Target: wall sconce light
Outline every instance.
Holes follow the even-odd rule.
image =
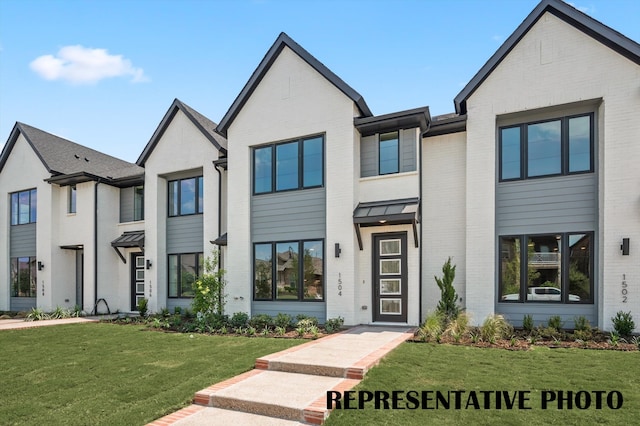
[[[152,265],[152,263],[150,259],[147,259],[146,262],[146,268],[147,270],[151,269]]]
[[[335,257],[338,258],[340,257],[341,251],[340,245],[339,243],[335,243]]]
[[[43,262],[39,261],[37,263],[37,270],[40,271],[44,269],[44,265]]]
[[[630,247],[630,239],[628,238],[623,238],[622,243],[622,245],[620,246],[621,252],[622,250],[622,255],[629,255]]]

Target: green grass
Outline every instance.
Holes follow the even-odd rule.
[[[196,391],[251,369],[258,357],[300,344],[303,340],[229,337],[141,331],[140,326],[127,326],[108,324],[76,324],[0,332],[0,369],[1,373],[0,424],[95,425],[141,425],[188,405]]]
[[[573,349],[551,349],[539,346],[529,351],[512,351],[461,346],[405,343],[393,352],[376,368],[370,370],[366,378],[354,390],[383,391],[438,390],[442,391],[471,390],[529,391],[531,410],[482,409],[394,410],[375,409],[372,403],[366,403],[363,410],[334,410],[326,424],[330,426],[347,425],[423,425],[427,424],[476,425],[588,425],[595,424],[618,425],[638,424],[640,419],[640,382],[638,376],[640,357],[639,352],[626,352]],[[590,409],[557,410],[557,404],[541,410],[541,395],[543,390],[568,391],[616,390],[622,393],[625,401],[619,410],[604,409],[595,410],[595,398]]]

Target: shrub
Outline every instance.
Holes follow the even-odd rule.
[[[523,322],[523,329],[528,332],[530,333],[533,329],[534,327],[534,323],[533,318],[531,315],[527,314],[528,315],[524,315]]]
[[[581,331],[591,331],[591,326],[589,321],[588,320],[585,316],[579,316],[574,318],[574,330]]]
[[[249,318],[248,314],[244,312],[238,312],[234,313],[229,321],[231,327],[235,329],[240,328],[247,326]]]
[[[165,307],[161,309],[160,315],[163,317],[168,317],[170,316],[170,312],[168,308]]]
[[[340,317],[335,318],[327,319],[324,326],[325,330],[329,333],[331,333],[336,332],[340,330],[344,323],[344,318]]]
[[[506,321],[502,315],[490,315],[484,321],[480,329],[480,333],[483,340],[490,343],[495,343],[496,340],[505,338],[511,335],[513,331],[513,327]]]
[[[195,313],[201,312],[206,316],[213,314],[222,314],[225,302],[224,285],[223,275],[224,271],[217,268],[217,253],[213,252],[211,256],[204,259],[203,266],[204,273],[194,282],[194,297],[192,301],[192,308]]]
[[[556,329],[554,330],[559,331],[562,329],[563,323],[560,316],[556,315],[549,317],[548,323],[548,327],[551,328]]]
[[[274,326],[274,320],[270,315],[264,314],[260,314],[252,317],[249,321],[249,325],[257,329],[268,329]]]
[[[310,316],[303,314],[298,314],[296,317],[298,323],[301,321],[306,320],[311,321],[313,325],[318,325],[318,321],[316,317]]]
[[[423,341],[435,341],[439,343],[441,339],[442,334],[444,330],[444,316],[440,311],[436,310],[435,312],[431,313],[426,317],[424,322],[418,331],[418,335],[420,336]]]
[[[176,306],[175,308],[174,306],[174,314],[177,315],[181,315],[182,313],[182,308],[180,306]]]
[[[26,319],[29,321],[36,321],[49,319],[49,318],[48,314],[43,311],[42,309],[38,308],[32,308],[30,312],[27,314]]]
[[[274,320],[274,324],[278,327],[282,327],[282,328],[286,329],[291,326],[292,322],[293,319],[291,315],[283,313],[278,313]]]
[[[148,312],[148,299],[144,298],[138,302],[138,311],[140,316],[142,317],[146,317]]]
[[[593,335],[591,330],[580,330],[576,329],[574,332],[573,336],[575,340],[579,340],[585,342],[592,339]]]
[[[459,342],[462,337],[468,332],[470,319],[469,315],[465,312],[460,312],[458,316],[449,323],[445,332],[447,332],[453,337],[456,342]]]
[[[437,311],[441,313],[445,318],[447,322],[452,319],[457,317],[460,310],[459,306],[457,304],[458,296],[453,286],[453,282],[455,278],[456,265],[451,266],[451,257],[449,257],[442,267],[443,276],[440,278],[433,276],[441,292],[441,298],[437,306]]]
[[[315,331],[317,335],[317,318],[303,318],[298,321],[296,328],[297,333],[301,336],[307,333],[312,333]]]
[[[616,333],[621,336],[630,336],[636,326],[632,318],[631,312],[617,311],[616,316],[611,318]]]

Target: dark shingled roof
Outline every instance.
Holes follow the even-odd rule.
[[[466,114],[466,101],[511,51],[544,14],[548,12],[559,18],[637,64],[640,64],[640,44],[587,15],[561,0],[542,0],[509,37],[456,97],[454,101],[456,112],[460,114]]]
[[[287,34],[282,32],[268,51],[242,90],[218,125],[218,131],[225,136],[229,127],[277,58],[283,50],[285,46],[289,48],[347,96],[357,105],[363,117],[368,117],[373,115],[362,96],[292,39]]]
[[[55,176],[85,174],[110,181],[140,176],[144,175],[144,169],[132,163],[127,162],[46,132],[31,126],[18,122],[14,127],[0,157],[0,171],[2,170],[20,134],[26,139],[49,173]]]
[[[168,127],[178,110],[182,111],[204,135],[220,152],[224,156],[227,152],[227,142],[226,138],[216,131],[217,124],[186,104],[177,99],[175,99],[160,123],[135,164],[143,167],[146,161]]]

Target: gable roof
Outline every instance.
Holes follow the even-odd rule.
[[[1,172],[20,134],[22,134],[49,173],[54,177],[74,176],[77,182],[91,180],[101,179],[109,183],[115,183],[133,178],[138,178],[144,175],[144,169],[132,163],[127,162],[41,130],[17,121],[12,131],[8,141],[0,155],[0,170]]]
[[[282,32],[268,51],[242,90],[218,125],[218,131],[226,136],[229,127],[277,58],[285,46],[290,49],[354,102],[358,107],[363,116],[371,116],[372,114],[362,96],[287,35],[286,33]]]
[[[542,0],[518,27],[515,31],[500,47],[463,89],[454,99],[455,109],[458,114],[466,114],[466,101],[511,51],[526,34],[547,11],[581,31],[635,63],[640,65],[640,44],[632,40],[573,7],[561,0]]]
[[[226,155],[227,151],[227,142],[226,138],[216,131],[217,124],[183,102],[176,98],[173,102],[139,157],[136,164],[143,167],[146,161],[154,149],[176,114],[178,110],[182,111],[203,134],[215,147],[222,155]]]

